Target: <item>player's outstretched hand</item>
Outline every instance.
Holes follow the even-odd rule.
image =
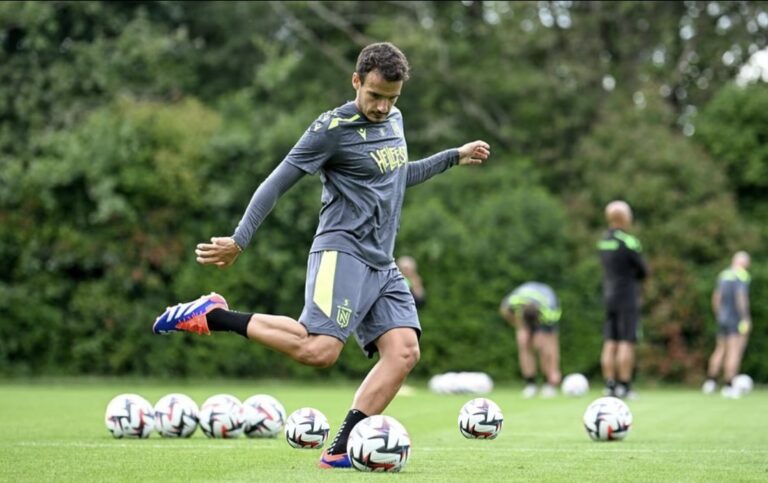
[[[490,156],[490,146],[485,141],[477,140],[466,144],[458,148],[460,158],[459,159],[459,165],[474,164],[480,164]]]
[[[241,251],[233,238],[229,237],[211,237],[211,243],[201,243],[197,245],[195,252],[197,256],[196,261],[201,264],[206,265],[211,264],[221,268],[227,267],[233,264]]]

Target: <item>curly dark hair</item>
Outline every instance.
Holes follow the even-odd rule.
[[[362,83],[364,82],[366,75],[373,70],[378,70],[385,80],[391,82],[408,80],[410,67],[406,57],[401,50],[394,45],[388,42],[377,43],[371,44],[363,48],[358,57],[356,67],[356,71]]]

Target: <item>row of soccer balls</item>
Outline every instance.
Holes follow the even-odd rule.
[[[291,447],[310,449],[322,447],[328,438],[330,427],[324,414],[315,408],[302,408],[295,411],[286,419],[283,407],[275,398],[267,395],[254,396],[241,403],[233,395],[221,394],[208,398],[199,411],[194,401],[186,395],[176,393],[163,396],[153,408],[147,400],[136,394],[122,394],[114,398],[108,405],[105,416],[106,426],[114,437],[147,438],[155,429],[164,437],[176,438],[192,436],[198,424],[209,438],[234,438],[244,433],[250,437],[275,437],[280,431],[285,420],[284,434]],[[390,416],[377,415],[366,418],[354,427],[348,441],[347,451],[353,466],[358,470],[397,472],[404,467],[410,455],[411,447],[410,437],[403,425]],[[618,398],[604,397],[591,402],[584,414],[583,421],[588,434],[594,441],[608,441],[624,439],[632,426],[632,415],[626,404]],[[494,439],[500,434],[504,419],[500,407],[490,399],[480,397],[470,400],[461,408],[458,418],[458,428],[463,436],[470,439]]]
[[[147,438],[156,430],[162,437],[173,438],[189,438],[199,426],[205,435],[211,438],[235,438],[244,435],[254,438],[275,437],[282,430],[286,420],[286,414],[283,405],[273,397],[265,394],[254,395],[243,402],[230,394],[218,394],[207,399],[200,408],[189,396],[179,393],[171,393],[161,398],[153,407],[146,399],[139,395],[127,393],[114,397],[107,406],[105,417],[106,427],[115,438]]]
[[[211,438],[235,438],[243,434],[252,437],[276,437],[283,429],[287,441],[293,448],[306,449],[321,448],[328,439],[330,428],[328,421],[323,413],[313,408],[300,408],[286,418],[285,411],[281,403],[269,395],[252,396],[242,403],[236,397],[226,394],[220,394],[207,399],[199,409],[193,400],[184,394],[174,393],[162,397],[153,408],[147,400],[136,394],[121,394],[112,399],[106,408],[105,421],[107,428],[115,438],[148,438],[154,430],[166,438],[181,438],[190,437],[199,425],[204,434]],[[408,460],[411,446],[409,435],[403,426],[391,416],[377,415],[367,418],[356,425],[349,437],[347,449],[354,467],[361,471],[400,471]]]

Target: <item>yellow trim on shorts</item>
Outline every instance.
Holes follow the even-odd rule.
[[[336,251],[324,251],[321,255],[320,265],[318,270],[314,289],[313,300],[326,316],[330,318],[332,312],[333,292],[338,252]]]

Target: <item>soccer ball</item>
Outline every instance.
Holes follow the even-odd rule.
[[[360,471],[399,472],[405,466],[410,454],[411,443],[409,435],[405,429],[398,421],[391,417],[382,415],[376,415],[367,418],[356,424],[351,433],[347,445],[347,452],[353,467]]]
[[[461,408],[458,418],[458,424],[461,434],[467,438],[472,439],[493,439],[497,437],[502,428],[503,420],[503,415],[498,405],[489,399],[485,398],[477,398],[469,401]]]
[[[154,422],[155,414],[151,404],[147,400],[140,396],[135,394],[126,393],[114,397],[107,405],[105,416],[105,423],[107,428],[115,438],[148,438],[154,428]]]
[[[204,402],[200,409],[202,409],[209,405],[218,405],[222,404],[235,405],[242,405],[241,401],[236,397],[229,394],[221,393],[223,394],[217,394],[210,397]]]
[[[577,373],[566,375],[563,380],[561,386],[562,393],[568,396],[577,397],[585,395],[589,389],[589,383],[587,379],[584,375]]]
[[[243,407],[239,400],[233,396],[225,394],[220,394],[211,397],[205,401],[199,413],[199,420],[200,428],[207,437],[212,438],[237,438],[243,433],[245,422],[245,417]]]
[[[177,438],[186,438],[191,436],[197,428],[198,424],[198,408],[196,403],[190,398],[183,394],[173,393],[165,396],[158,401],[154,407],[155,427],[162,437]]]
[[[327,419],[323,413],[313,408],[306,407],[294,411],[288,418],[285,425],[285,434],[287,442],[294,448],[305,449],[310,449],[321,448],[327,439],[330,429]]]
[[[487,394],[493,389],[493,382],[488,374],[481,372],[447,372],[447,373],[435,375],[429,381],[428,386],[431,391],[440,394],[458,394],[462,393]]]
[[[602,397],[592,402],[588,407],[584,414],[583,419],[584,426],[591,439],[595,441],[604,441],[623,440],[629,432],[632,426],[633,418],[628,406],[620,398],[610,397]]]
[[[749,393],[753,390],[754,384],[752,379],[749,375],[745,374],[739,374],[733,378],[732,383],[731,381],[732,386],[738,390],[740,394],[745,395]]]
[[[285,410],[282,404],[272,396],[263,395],[254,395],[244,401],[243,405],[246,410],[245,414],[246,418],[244,431],[247,436],[252,438],[261,437],[276,437],[285,424],[286,414]]]

